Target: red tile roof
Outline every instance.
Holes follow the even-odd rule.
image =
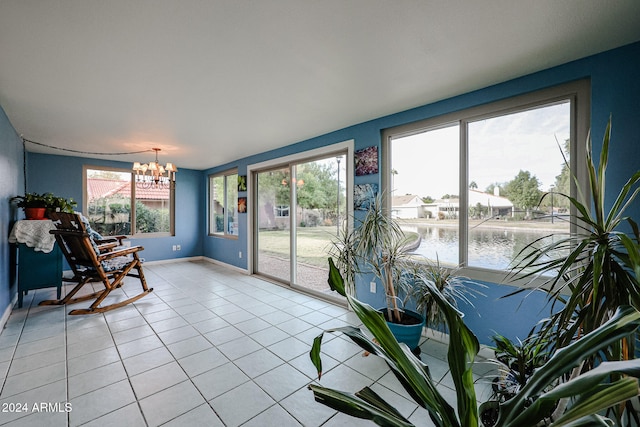
[[[89,178],[87,181],[87,189],[89,201],[118,194],[123,197],[128,198],[130,197],[130,181],[121,181],[97,178]],[[169,199],[169,189],[163,188],[142,188],[136,187],[136,199],[153,200],[165,200]]]

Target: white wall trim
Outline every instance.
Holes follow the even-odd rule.
[[[13,310],[13,308],[17,302],[18,296],[17,292],[16,292],[13,298],[11,303],[6,307],[4,312],[1,318],[0,319],[0,330],[1,332],[4,328]]]
[[[243,269],[239,267],[211,258],[207,257],[202,257],[202,261],[203,260],[210,263],[218,265],[223,266],[241,274],[248,275],[249,273],[247,269]]]
[[[183,262],[196,261],[202,260],[205,257],[201,256],[196,256],[192,257],[188,257],[176,258],[162,260],[148,261],[144,261],[142,266],[147,265],[151,265],[166,264]]]

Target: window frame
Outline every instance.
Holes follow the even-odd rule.
[[[223,232],[215,232],[215,219],[214,217],[215,211],[212,206],[214,193],[213,181],[215,178],[222,177],[224,185],[223,191],[224,203],[223,209],[226,210],[228,205],[227,194],[228,196],[228,178],[233,175],[238,176],[238,168],[233,168],[209,175],[208,178],[209,191],[208,204],[209,213],[208,236],[232,239],[238,239],[240,233],[234,234],[228,233],[228,221],[223,221],[224,228]],[[234,206],[237,210],[237,202],[238,196],[236,190],[236,200]],[[237,177],[235,183],[237,190]]]
[[[129,169],[105,166],[89,165],[83,165],[83,212],[87,215],[89,202],[87,184],[88,175],[87,177],[88,170],[96,170],[123,173],[129,173],[131,176],[131,198],[133,203],[131,203],[131,229],[132,233],[126,236],[136,238],[170,237],[175,236],[175,192],[176,186],[174,181],[170,187],[169,213],[170,217],[170,232],[135,233],[136,227],[136,197],[135,172]]]
[[[468,124],[476,121],[524,111],[559,102],[570,101],[570,167],[580,184],[579,190],[572,181],[570,196],[576,198],[578,194],[587,195],[586,145],[590,124],[590,79],[584,79],[524,94],[413,122],[382,130],[382,149],[381,186],[383,190],[385,211],[390,215],[391,209],[391,174],[392,166],[391,145],[392,139],[408,136],[457,124],[459,128],[459,181],[460,211],[458,228],[459,236],[459,250],[460,274],[471,279],[499,283],[504,282],[506,270],[497,270],[468,265],[468,179],[469,164],[468,151]],[[516,277],[510,284],[521,286],[535,286],[543,281],[520,280]],[[570,233],[577,233],[577,226],[575,221],[571,221]],[[575,208],[570,206],[571,219],[577,218]]]

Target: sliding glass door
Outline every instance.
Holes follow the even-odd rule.
[[[255,173],[257,207],[254,211],[254,272],[311,292],[330,293],[327,278],[328,271],[327,260],[331,245],[347,217],[347,196],[346,153],[340,153],[296,161],[277,168],[261,170]]]

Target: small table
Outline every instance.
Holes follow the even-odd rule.
[[[57,287],[57,299],[61,298],[62,274],[62,259],[61,252],[56,243],[55,238],[49,231],[55,229],[51,220],[22,220],[16,222],[9,236],[9,242],[17,245],[18,254],[16,258],[18,266],[18,307],[22,308],[23,297],[30,290],[52,287]]]

